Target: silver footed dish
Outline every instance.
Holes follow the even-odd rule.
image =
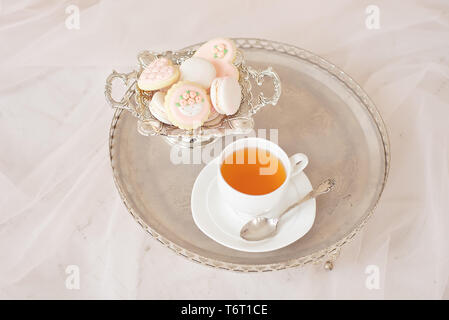
[[[281,81],[278,75],[271,66],[267,65],[262,69],[256,69],[246,62],[242,51],[238,49],[234,64],[239,73],[239,82],[242,94],[241,104],[236,114],[230,115],[221,115],[215,119],[205,123],[199,128],[188,130],[159,121],[150,111],[149,106],[152,96],[152,91],[143,91],[136,85],[142,71],[153,61],[158,58],[165,57],[177,65],[192,57],[199,45],[192,48],[176,51],[155,52],[146,50],[137,55],[137,69],[127,73],[121,73],[114,70],[106,79],[105,88],[105,96],[107,101],[112,108],[127,111],[137,119],[137,131],[144,136],[161,136],[168,139],[171,143],[190,148],[200,145],[204,145],[212,142],[218,138],[226,135],[250,133],[254,126],[253,115],[269,104],[275,107],[281,95]],[[117,94],[113,88],[114,80],[119,80],[125,88],[124,92],[119,98],[115,98]],[[264,83],[266,79],[270,79],[272,84],[272,95],[268,96],[260,88]]]

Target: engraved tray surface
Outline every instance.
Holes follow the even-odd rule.
[[[175,165],[170,162],[170,145],[160,136],[145,137],[136,131],[137,119],[121,109],[115,112],[110,131],[110,155],[115,183],[124,202],[129,211],[140,225],[159,241],[176,252],[194,261],[214,267],[244,272],[277,270],[312,263],[320,263],[337,254],[342,246],[353,238],[364,225],[373,212],[384,188],[389,170],[389,144],[386,129],[378,112],[366,93],[348,76],[332,64],[312,53],[293,46],[272,41],[255,39],[234,39],[238,47],[243,50],[247,63],[257,68],[270,65],[277,71],[282,83],[283,91],[277,106],[266,106],[254,116],[255,128],[278,129],[278,143],[289,154],[302,152],[308,155],[310,162],[305,171],[314,186],[326,178],[335,177],[337,184],[335,190],[327,195],[317,199],[317,212],[314,226],[303,238],[282,249],[263,253],[250,253],[237,251],[223,246],[210,239],[197,228],[192,218],[190,207],[191,190],[196,177],[205,164],[189,164]],[[223,137],[214,143],[222,143]]]

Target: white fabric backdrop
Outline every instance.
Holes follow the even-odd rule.
[[[0,227],[0,298],[245,298],[249,299],[338,298],[449,298],[449,81],[449,3],[445,1],[243,1],[226,0],[210,6],[211,1],[80,1],[4,1],[0,8]],[[343,250],[334,270],[328,273],[317,266],[260,274],[241,274],[204,267],[176,255],[145,234],[126,211],[113,184],[107,149],[108,131],[112,114],[105,102],[103,93],[104,79],[112,69],[123,70],[135,64],[135,54],[143,49],[174,49],[222,35],[233,37],[253,37],[271,39],[293,44],[321,55],[341,67],[360,83],[377,105],[389,128],[392,148],[392,164],[389,180],[377,211],[363,232]],[[67,265],[79,265],[82,285],[79,290],[68,290],[65,285]],[[372,3],[380,8],[380,30],[370,30],[365,27],[366,7]],[[66,8],[70,3],[80,7],[80,30],[70,30],[65,26]],[[365,269],[370,265],[377,265],[380,271],[379,290],[367,288]]]

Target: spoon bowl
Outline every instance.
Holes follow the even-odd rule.
[[[279,220],[276,218],[258,217],[251,220],[246,224],[242,228],[240,233],[241,237],[249,241],[256,241],[273,236],[277,229],[277,225]]]

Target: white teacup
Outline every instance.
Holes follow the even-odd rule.
[[[244,138],[236,141],[228,145],[221,153],[218,160],[219,164],[217,173],[218,177],[217,182],[220,195],[235,212],[250,217],[254,217],[266,213],[272,209],[278,204],[287,188],[291,178],[301,172],[307,166],[308,162],[307,156],[301,153],[297,153],[290,157],[276,144],[268,140],[260,138]],[[269,151],[273,155],[277,157],[282,163],[286,172],[286,177],[284,183],[272,192],[260,195],[252,195],[243,193],[235,189],[226,182],[222,175],[221,166],[227,157],[236,151],[245,148],[256,148]]]

